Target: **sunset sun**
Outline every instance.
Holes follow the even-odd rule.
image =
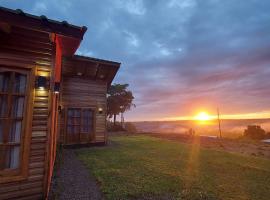
[[[202,112],[198,113],[195,117],[194,116],[195,120],[203,121],[207,121],[211,119],[210,115],[206,112]]]

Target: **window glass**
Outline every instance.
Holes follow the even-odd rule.
[[[78,117],[69,117],[68,120],[68,125],[80,125],[80,118]]]
[[[0,95],[0,117],[6,117],[7,115],[7,106],[8,108],[7,101],[7,97],[9,96],[5,95]]]
[[[10,76],[12,74],[9,72],[0,72],[0,92],[7,92],[8,90],[10,80]]]
[[[21,134],[21,130],[22,122],[20,121],[13,120],[13,123],[12,121],[9,137],[9,142],[14,142],[19,143],[20,141]]]
[[[79,134],[80,130],[79,128],[81,127],[77,126],[74,126],[74,132],[75,134]]]
[[[74,116],[76,117],[80,117],[80,109],[75,109]]]
[[[15,73],[15,76],[13,86],[13,92],[15,93],[19,93],[24,94],[26,89],[26,76],[18,73]]]
[[[68,109],[68,117],[72,117],[74,114],[74,110],[72,109]]]
[[[16,169],[19,167],[20,148],[19,146],[10,146],[6,149],[5,162],[5,168]]]
[[[84,142],[88,140],[89,140],[91,132],[93,129],[93,121],[94,111],[89,108],[68,108],[67,110],[66,133],[67,137],[66,141],[71,142],[78,142],[78,139]]]
[[[79,127],[81,126],[77,125],[76,126],[74,125],[70,125],[68,126],[67,127],[67,133],[70,134],[78,134],[80,131]]]
[[[90,109],[84,109],[83,111],[82,128],[81,126],[82,132],[89,132],[91,130],[92,124],[93,111]]]
[[[17,117],[22,117],[23,115],[24,101],[24,97],[18,96],[14,96],[13,99],[12,107],[13,111],[12,112],[12,116],[16,118]]]
[[[84,125],[81,127],[81,131],[84,132],[89,132],[89,127]]]
[[[5,167],[5,161],[4,163],[5,157],[5,146],[4,145],[0,145],[0,170],[4,169]]]
[[[69,117],[68,120],[68,125],[72,125],[73,123],[73,118]]]
[[[7,169],[18,169],[20,166],[20,149],[22,133],[22,128],[24,113],[25,102],[26,96],[27,76],[18,72],[10,71],[0,72],[0,170]]]
[[[74,127],[72,126],[68,126],[67,128],[67,132],[68,134],[72,134],[74,131]]]
[[[80,123],[81,119],[78,117],[74,119],[74,125],[80,125]]]

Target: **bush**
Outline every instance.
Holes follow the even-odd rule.
[[[130,133],[136,133],[137,132],[137,128],[136,127],[133,123],[129,122],[126,122],[125,125],[125,130]]]
[[[118,122],[117,121],[115,125],[113,122],[107,122],[107,131],[112,132],[125,131],[125,129],[120,125],[122,124]]]
[[[261,126],[255,125],[250,125],[246,128],[248,129],[245,129],[244,133],[244,137],[246,137],[256,140],[265,139],[267,136],[265,130],[260,127]]]
[[[126,131],[130,133],[136,133],[137,131],[136,127],[133,123],[129,122],[124,123],[124,127],[122,127],[120,122],[116,122],[115,124],[115,126],[113,122],[107,121],[107,131],[111,132],[115,132]]]

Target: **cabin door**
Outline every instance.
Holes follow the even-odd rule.
[[[65,143],[68,144],[72,144],[89,143],[93,137],[93,130],[94,112],[92,109],[88,108],[67,108],[66,121],[66,136]]]

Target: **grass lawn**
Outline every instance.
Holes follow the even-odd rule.
[[[190,145],[160,139],[147,136],[115,136],[111,138],[111,144],[104,147],[97,147],[78,150],[77,154],[101,185],[101,188],[107,199],[212,199],[234,199],[241,200],[245,199],[270,200],[270,160],[259,158],[200,148],[199,143],[195,141]]]

